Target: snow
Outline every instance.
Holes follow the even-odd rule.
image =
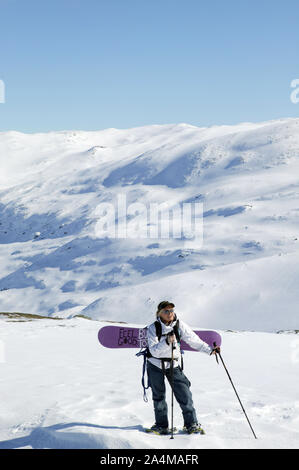
[[[232,126],[195,127],[185,123],[88,132],[68,131],[28,134],[17,132],[0,132],[0,365],[1,371],[0,448],[252,448],[275,448],[298,447],[299,414],[296,378],[298,374],[298,314],[299,240],[298,225],[299,119],[286,118],[260,123],[242,123]],[[175,439],[144,435],[141,427],[153,424],[153,405],[143,403],[140,380],[141,364],[131,351],[106,350],[97,343],[97,330],[108,322],[124,322],[143,326],[153,321],[157,304],[164,299],[174,301],[178,315],[193,327],[219,330],[223,336],[223,355],[259,439],[254,440],[223,368],[204,355],[186,354],[186,370],[206,436],[175,435]],[[100,203],[116,205],[119,197],[123,197],[131,211],[115,222],[118,229],[137,222],[136,205],[164,204],[170,209],[183,203],[198,202],[203,205],[203,240],[192,242],[186,238],[112,238],[98,236]],[[180,411],[176,406],[175,423],[182,425]],[[37,315],[9,317],[1,312]],[[174,227],[180,222],[175,214]]]
[[[297,294],[293,281],[297,277],[298,235],[298,189],[299,119],[283,119],[275,121],[203,128],[182,124],[148,126],[125,130],[110,129],[92,132],[70,131],[29,134],[14,132],[0,132],[1,187],[0,192],[0,256],[2,271],[0,282],[1,311],[16,311],[68,318],[78,314],[90,315],[93,319],[121,320],[118,305],[127,302],[128,287],[134,291],[135,298],[125,315],[125,321],[146,322],[157,300],[152,298],[153,288],[159,298],[170,296],[193,323],[203,318],[204,327],[248,329],[271,331],[298,328],[296,308]],[[189,247],[184,239],[143,238],[99,238],[96,233],[99,203],[115,203],[119,196],[125,197],[128,205],[142,202],[147,208],[152,203],[168,202],[169,207],[186,202],[201,202],[203,206],[203,243]],[[235,286],[239,283],[245,297],[235,296]],[[174,290],[170,279],[177,283]]]
[[[217,365],[214,358],[204,354],[193,352],[185,352],[185,373],[192,383],[191,388],[199,419],[207,434],[203,436],[176,434],[173,441],[167,436],[146,435],[141,428],[153,424],[153,410],[150,390],[148,403],[144,403],[141,382],[142,358],[135,358],[136,349],[116,350],[103,348],[97,341],[98,329],[108,323],[78,318],[67,320],[36,319],[31,321],[9,321],[3,317],[1,321],[1,340],[5,346],[5,361],[1,363],[0,386],[1,390],[0,419],[0,448],[44,448],[151,449],[264,448],[298,448],[299,428],[299,404],[297,390],[299,338],[294,334],[279,334],[260,332],[234,332],[220,331],[223,339],[223,358],[256,434],[258,439],[253,436],[222,365]],[[174,407],[174,423],[180,429],[183,425],[181,411],[176,401]],[[170,405],[170,392],[167,386],[167,397]]]

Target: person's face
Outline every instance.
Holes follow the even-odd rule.
[[[172,322],[174,319],[174,310],[172,307],[168,306],[161,310],[160,315],[162,319],[165,323]]]

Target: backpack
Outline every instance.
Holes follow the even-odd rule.
[[[149,383],[146,387],[144,378],[146,369],[147,358],[154,357],[150,352],[148,347],[144,349],[141,349],[136,355],[138,358],[142,354],[144,358],[142,374],[142,384],[144,392],[144,396],[143,398],[145,402],[149,402],[146,395],[146,390],[150,387]],[[155,320],[156,336],[160,342],[162,336],[167,336],[166,334],[162,334],[162,326],[160,321]],[[173,328],[173,333],[175,334],[177,342],[180,343],[180,337],[179,320],[177,319],[176,323]],[[162,361],[162,369],[165,374],[165,370],[164,361],[170,362],[172,360],[168,358],[156,358]],[[181,358],[181,368],[183,371],[183,360],[182,355]],[[183,354],[183,351],[181,351],[181,355]]]

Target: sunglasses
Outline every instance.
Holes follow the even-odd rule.
[[[167,310],[169,309],[165,310],[164,308],[163,313],[168,314],[170,314],[174,312],[174,309],[171,309]]]

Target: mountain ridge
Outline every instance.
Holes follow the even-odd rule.
[[[0,302],[2,311],[28,311],[34,314],[69,317],[90,311],[94,319],[100,319],[105,308],[105,319],[115,320],[116,309],[109,307],[109,299],[121,304],[128,301],[123,291],[134,289],[137,300],[122,320],[134,322],[138,311],[144,310],[144,319],[149,318],[160,298],[174,298],[177,305],[184,305],[187,317],[194,325],[205,320],[205,326],[236,329],[243,325],[238,313],[231,315],[227,312],[219,319],[217,295],[223,295],[206,274],[224,266],[228,268],[226,290],[238,283],[238,274],[232,266],[260,259],[262,264],[254,274],[265,272],[259,285],[251,285],[253,298],[261,300],[263,289],[269,290],[269,277],[263,265],[274,256],[274,272],[280,269],[280,257],[290,254],[298,256],[298,220],[299,118],[287,118],[260,123],[244,123],[234,126],[215,126],[200,128],[183,123],[179,124],[146,126],[126,130],[108,129],[101,131],[66,131],[32,134],[0,132],[0,158],[2,170],[0,180],[0,255],[3,267],[0,279]],[[97,209],[103,202],[115,206],[118,195],[125,196],[128,208],[140,203],[148,209],[151,203],[163,204],[167,201],[170,207],[187,202],[200,202],[203,206],[203,243],[188,247],[184,238],[102,239],[97,237],[96,226],[98,220]],[[256,308],[260,316],[252,315],[252,321],[244,320],[245,328],[262,330],[297,329],[295,306],[297,294],[288,288],[297,272],[294,265],[285,271],[288,280],[280,290],[282,298],[292,306],[286,316],[275,314],[272,326],[267,314],[276,307],[269,298],[267,303],[257,301]],[[154,297],[149,292],[145,295],[141,286],[153,283],[156,299],[149,305],[146,299]],[[196,304],[198,312],[192,314],[192,298],[198,291],[202,292]],[[237,292],[226,300],[233,309],[239,296]],[[209,324],[200,307],[202,299],[210,314]],[[196,273],[197,282],[188,293],[188,284]],[[126,214],[127,222],[137,220],[136,214]],[[178,275],[177,283],[173,285],[173,275]],[[198,287],[207,282],[205,290]]]

